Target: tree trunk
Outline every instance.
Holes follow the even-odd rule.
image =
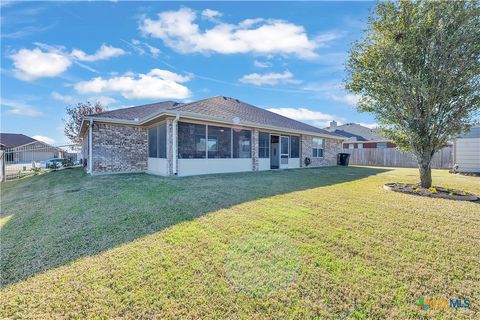
[[[422,155],[418,160],[420,176],[420,181],[421,187],[425,188],[429,188],[432,186],[431,165],[431,157],[426,155]]]

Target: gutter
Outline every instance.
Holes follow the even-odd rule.
[[[173,154],[172,161],[173,161],[172,166],[173,175],[177,175],[178,174],[177,169],[177,160],[178,154],[177,150],[178,142],[177,143],[178,137],[177,138],[178,132],[177,128],[178,124],[178,120],[180,119],[180,115],[181,114],[177,113],[172,123],[172,150]]]

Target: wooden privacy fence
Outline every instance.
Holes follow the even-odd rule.
[[[387,148],[383,149],[371,148],[365,148],[363,149],[344,149],[343,152],[351,154],[350,155],[349,165],[356,165],[380,166],[391,167],[409,167],[414,168],[418,167],[417,160],[411,154],[400,151],[395,148]],[[452,147],[446,147],[436,153],[432,160],[432,168],[439,169],[451,169],[453,165]]]

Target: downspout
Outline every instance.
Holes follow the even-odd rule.
[[[178,136],[177,138],[178,131],[177,129],[178,121],[180,117],[179,113],[177,113],[175,118],[172,123],[172,141],[172,151],[173,155],[172,160],[173,161],[172,166],[173,175],[177,175],[177,160],[178,154],[177,150],[178,144]]]
[[[88,170],[91,175],[92,173],[92,167],[93,169],[92,163],[93,155],[92,157],[93,152],[92,147],[93,146],[92,139],[93,136],[92,131],[93,123],[93,119],[90,119],[89,128],[89,149],[88,147],[89,153],[89,158],[88,162],[89,170]]]

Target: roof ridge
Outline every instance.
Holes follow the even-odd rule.
[[[112,112],[119,110],[128,110],[138,108],[151,106],[156,105],[163,103],[167,103],[170,102],[176,104],[183,104],[176,101],[170,100],[165,100],[167,101],[162,101],[153,103],[136,106],[134,106],[123,108],[115,109],[111,110],[107,110],[99,113],[93,114],[91,114],[95,116],[100,115],[107,113]]]

